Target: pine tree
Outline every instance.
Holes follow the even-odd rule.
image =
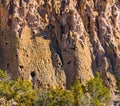
[[[91,103],[95,105],[96,106],[104,106],[106,102],[107,103],[109,101],[110,97],[110,91],[107,87],[103,85],[103,82],[101,78],[100,79],[100,75],[98,72],[95,77],[95,78],[92,79],[88,81],[87,86],[88,92],[90,95],[90,97]]]
[[[80,106],[81,102],[81,100],[84,94],[83,91],[82,85],[79,80],[76,80],[74,84],[72,85],[70,90],[71,90],[73,96],[74,102],[74,106]]]

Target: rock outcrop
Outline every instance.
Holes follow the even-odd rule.
[[[69,88],[75,79],[79,79],[84,85],[88,79],[93,78],[96,71],[100,72],[106,86],[110,87],[113,90],[115,87],[115,78],[118,78],[120,75],[120,0],[58,0],[1,0],[0,9],[1,18],[0,23],[1,28],[0,31],[0,68],[4,70],[9,73],[12,78],[25,78],[32,81],[34,80],[35,87],[41,87],[45,88],[51,86],[60,86]],[[34,77],[33,77],[31,73],[34,73]]]

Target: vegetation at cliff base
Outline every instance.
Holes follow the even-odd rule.
[[[6,75],[8,74],[2,73],[4,72],[0,70],[0,98],[1,98],[3,99],[4,97],[4,99],[2,102],[1,99],[0,100],[0,106],[13,106],[13,104],[16,104],[16,106],[35,106],[35,98],[36,94],[35,93],[36,91],[32,89],[32,83],[28,82],[30,81],[24,80],[19,80],[21,79],[15,80],[9,80],[8,76]],[[12,101],[11,105],[10,102],[10,101]]]
[[[37,90],[39,91],[36,91],[40,93],[37,93],[37,98],[38,98],[37,102],[38,106],[71,106],[72,103],[73,105],[73,96],[70,91],[60,88],[55,88],[57,89],[53,88],[49,88],[47,91],[43,91]]]
[[[73,85],[72,85],[70,90],[73,96],[74,104],[74,106],[80,106],[82,97],[83,97],[84,93],[82,87],[82,85],[79,80],[76,80]]]
[[[120,94],[120,76],[117,80],[116,85],[116,91],[117,89],[116,94]]]
[[[32,83],[26,80],[19,80],[21,79],[15,80],[10,80],[7,75],[2,71],[0,69],[0,106],[90,106],[91,103],[94,106],[106,106],[106,103],[109,103],[110,93],[109,89],[104,86],[99,74],[96,74],[95,78],[92,79],[87,82],[86,86],[83,86],[80,82],[79,80],[76,80],[73,85],[72,84],[70,90],[66,90],[62,88],[58,87],[54,88],[50,88],[46,90],[38,89],[36,90],[32,88]]]
[[[110,92],[108,88],[103,85],[103,82],[101,78],[100,79],[100,75],[98,72],[95,77],[95,78],[92,79],[88,81],[87,85],[88,93],[90,94],[90,98],[91,104],[94,104],[96,106],[103,106],[103,104],[108,103],[109,103],[110,96]]]

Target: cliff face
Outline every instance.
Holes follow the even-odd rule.
[[[0,23],[1,28],[0,29],[0,68],[8,72],[9,75],[13,78],[26,78],[34,83],[37,87],[39,86],[45,88],[51,86],[56,86],[58,85],[69,88],[70,84],[72,84],[75,79],[80,79],[83,84],[89,79],[93,77],[95,72],[100,72],[105,83],[109,88],[114,88],[115,84],[115,77],[120,77],[120,0],[57,0],[1,0],[0,11],[1,16]]]

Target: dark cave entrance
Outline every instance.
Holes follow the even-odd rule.
[[[33,90],[35,87],[35,78],[36,74],[33,70],[31,73],[32,81],[31,79],[33,86]]]
[[[35,74],[36,75],[34,71],[32,71],[31,74],[32,79],[34,76],[35,78]]]

